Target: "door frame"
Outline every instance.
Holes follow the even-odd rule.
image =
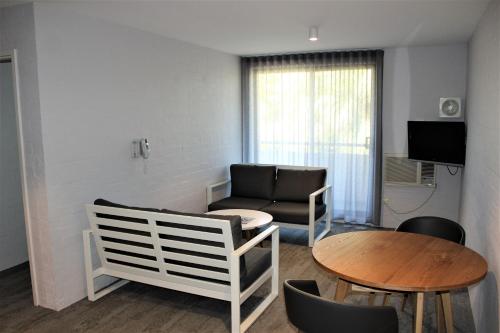
[[[17,49],[12,49],[14,50],[4,52],[0,50],[0,60],[7,59],[11,59],[14,97],[14,104],[16,116],[18,150],[20,165],[21,183],[25,224],[27,243],[31,279],[33,298],[34,306],[39,306],[39,295],[37,273],[37,265],[34,253],[34,244],[31,218],[29,200],[29,189],[27,179],[26,166],[25,147],[23,139],[23,126],[21,100],[19,78],[18,62]]]

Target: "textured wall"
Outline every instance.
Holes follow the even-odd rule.
[[[241,131],[239,65],[238,57],[195,46],[142,31],[74,13],[69,6],[58,4],[35,4],[35,13],[41,105],[48,193],[49,221],[54,244],[54,264],[58,289],[56,309],[62,308],[86,296],[82,244],[82,230],[89,227],[83,206],[100,196],[123,203],[197,212],[205,210],[205,186],[225,177],[230,163],[241,161]],[[131,159],[130,150],[132,139],[146,137],[150,140],[152,152],[149,160]]]
[[[52,257],[51,238],[48,225],[47,194],[45,177],[43,143],[39,99],[35,35],[33,5],[28,4],[0,9],[0,49],[7,52],[17,48],[18,55],[23,133],[23,143],[25,151],[26,165],[26,178],[29,191],[27,205],[29,209],[32,228],[33,243],[36,266],[36,276],[32,275],[33,281],[38,287],[39,303],[48,307],[55,307],[55,289]]]
[[[500,296],[499,288],[500,274],[500,78],[500,6],[498,1],[493,1],[487,10],[472,38],[469,45],[469,80],[466,118],[468,130],[466,167],[464,171],[460,220],[467,233],[467,245],[482,254],[488,260],[489,270],[487,278],[470,290],[471,302],[478,333],[499,332],[499,313],[498,300]]]
[[[407,154],[407,120],[440,120],[438,113],[440,97],[458,97],[465,98],[467,77],[467,45],[463,44],[438,46],[394,48],[386,50],[384,64],[383,141],[383,148],[384,154]],[[437,188],[432,198],[425,206],[411,214],[398,215],[391,212],[386,206],[382,205],[382,226],[387,227],[396,227],[401,222],[414,216],[435,215],[458,221],[461,183],[461,169],[456,176],[450,175],[445,166],[438,166],[436,178]],[[404,186],[384,185],[383,192],[383,197],[389,199],[389,204],[395,211],[404,212],[414,209],[426,200],[432,191],[431,188]]]
[[[25,226],[21,186],[20,167],[18,150],[16,112],[14,96],[12,72],[12,63],[0,63],[0,254],[0,271],[15,266],[28,260]]]

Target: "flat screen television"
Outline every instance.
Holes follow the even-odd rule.
[[[442,164],[463,166],[465,162],[466,132],[465,122],[435,121],[408,121],[408,158],[414,160],[424,161]]]

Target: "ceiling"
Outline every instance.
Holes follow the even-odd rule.
[[[214,49],[233,54],[242,55],[340,49],[387,47],[414,45],[430,45],[468,41],[489,1],[485,0],[401,0],[383,1],[379,0],[309,1],[209,1],[116,1],[106,2],[60,0],[75,10],[85,14]],[[320,41],[316,42],[307,41],[308,26],[319,26]],[[47,0],[41,0],[37,2],[52,2]]]

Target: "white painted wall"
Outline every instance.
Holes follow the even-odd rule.
[[[500,260],[500,22],[500,5],[498,1],[492,1],[469,44],[469,78],[466,119],[468,127],[467,154],[466,159],[467,166],[464,173],[460,220],[467,233],[467,245],[482,254],[487,260],[489,267],[489,272],[485,280],[470,289],[471,304],[478,333],[499,332]]]
[[[407,154],[407,120],[438,120],[439,97],[465,97],[466,91],[467,69],[467,44],[462,44],[452,45],[421,47],[407,47],[386,49],[384,59],[383,139],[383,154]],[[383,204],[382,209],[382,226],[387,227],[397,227],[399,223],[414,216],[430,215],[448,218],[458,221],[461,183],[461,171],[455,176],[451,176],[445,166],[438,166],[436,179],[437,188],[431,200],[422,208],[411,214],[398,215],[393,213]],[[419,187],[383,185],[383,198],[387,198],[391,207],[395,210],[401,212],[406,212],[415,208],[425,201],[433,189]]]
[[[84,211],[84,205],[101,196],[121,203],[196,212],[205,211],[205,185],[226,177],[229,164],[241,161],[241,128],[239,58],[219,52],[75,13],[69,6],[62,4],[36,3],[35,14],[40,93],[48,195],[48,212],[54,248],[55,281],[58,287],[55,308],[60,309],[86,296],[83,259],[82,230],[89,227]],[[150,140],[152,151],[149,160],[131,159],[130,148],[132,139],[146,137]]]
[[[21,186],[20,167],[17,137],[17,128],[12,71],[12,63],[0,63],[0,271],[17,265],[27,261],[28,259],[23,207]]]
[[[29,210],[29,217],[31,221],[33,238],[34,256],[30,262],[31,266],[36,263],[36,269],[32,271],[32,282],[37,286],[39,303],[50,308],[55,308],[55,285],[52,258],[51,237],[49,232],[47,202],[47,195],[44,164],[44,156],[39,97],[36,51],[33,4],[26,4],[17,6],[0,8],[0,53],[17,49],[18,55],[19,83],[24,137],[23,144],[25,149],[27,192],[28,199],[26,203]]]

